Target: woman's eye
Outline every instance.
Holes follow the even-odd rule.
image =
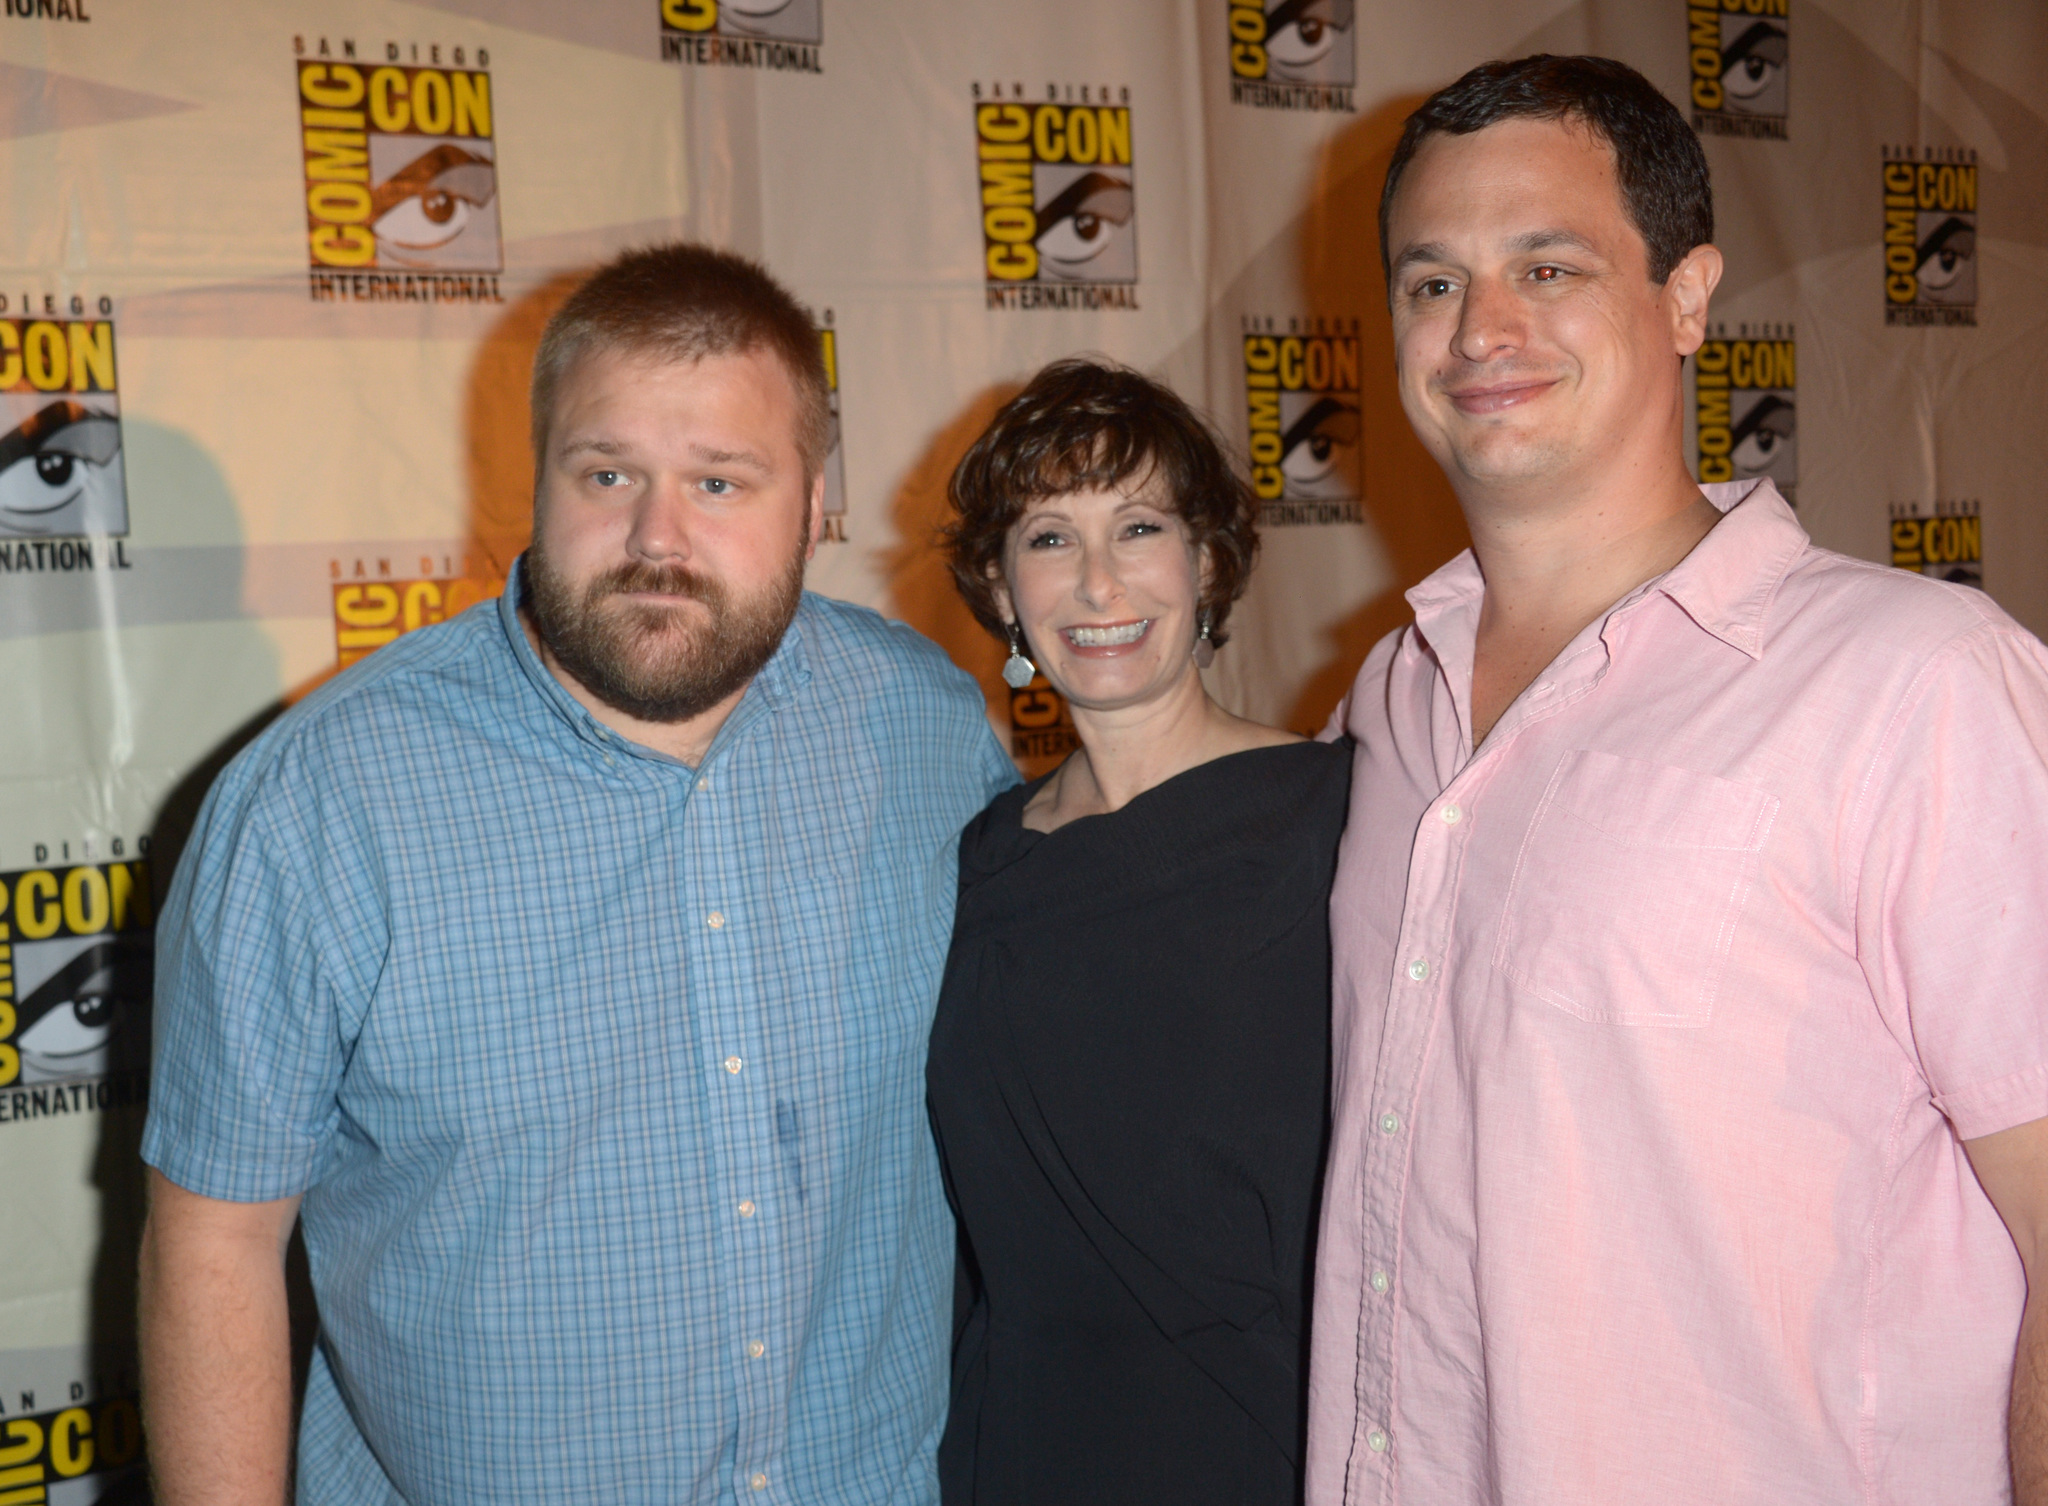
[[[1026,547],[1034,549],[1049,548],[1064,542],[1063,536],[1051,531],[1047,531],[1032,535],[1027,540]]]
[[[1159,533],[1162,529],[1160,524],[1153,522],[1133,522],[1128,526],[1127,535],[1133,537]]]

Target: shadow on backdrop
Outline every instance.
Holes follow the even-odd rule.
[[[1385,101],[1328,140],[1319,155],[1311,197],[1302,221],[1300,279],[1307,308],[1317,314],[1357,315],[1359,321],[1362,434],[1363,506],[1395,573],[1392,586],[1341,620],[1329,633],[1325,663],[1306,682],[1286,725],[1319,728],[1345,693],[1367,653],[1380,638],[1413,618],[1403,594],[1470,544],[1463,516],[1440,467],[1415,437],[1400,404],[1385,283],[1380,270],[1377,210],[1382,183],[1402,126],[1424,97],[1418,94]]]

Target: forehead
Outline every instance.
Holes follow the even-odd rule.
[[[1050,512],[1072,516],[1116,510],[1133,506],[1146,508],[1178,516],[1181,510],[1174,505],[1162,480],[1149,471],[1142,478],[1134,477],[1110,487],[1086,487],[1031,498],[1021,503],[1017,516],[1018,523]]]
[[[701,422],[794,428],[797,403],[794,385],[782,363],[765,347],[679,359],[657,350],[613,346],[584,351],[570,362],[561,376],[553,409],[553,427],[646,418],[668,423]]]
[[[1613,149],[1583,124],[1573,120],[1511,119],[1460,136],[1441,132],[1425,138],[1401,178],[1389,216],[1390,248],[1396,256],[1409,243],[1441,240],[1461,234],[1512,234],[1532,228],[1557,227],[1634,234],[1621,195]]]

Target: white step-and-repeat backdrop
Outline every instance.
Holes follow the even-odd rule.
[[[526,533],[530,479],[523,390],[537,332],[578,271],[625,247],[687,235],[757,254],[812,307],[839,394],[829,533],[811,584],[916,623],[989,687],[991,714],[1027,768],[1071,746],[1071,721],[1043,684],[1012,694],[930,548],[951,466],[997,405],[1044,361],[1095,350],[1155,373],[1208,411],[1247,464],[1265,508],[1265,559],[1213,681],[1236,708],[1306,730],[1319,726],[1373,639],[1405,619],[1401,592],[1464,545],[1456,507],[1397,409],[1373,215],[1400,122],[1423,95],[1481,60],[1540,51],[1609,53],[1640,67],[1689,114],[1712,160],[1728,275],[1696,370],[1689,442],[1703,480],[1772,475],[1825,546],[1983,587],[2038,632],[2048,619],[2048,8],[2018,0],[961,0],[5,0],[0,25],[0,1053],[0,1481],[61,1504],[132,1489],[140,1445],[130,1333],[154,908],[208,779],[283,704],[389,641],[495,594]],[[456,848],[479,834],[423,827],[417,840]]]

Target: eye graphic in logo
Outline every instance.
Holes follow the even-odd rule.
[[[448,266],[446,255],[433,255],[457,239],[495,197],[495,165],[490,157],[445,141],[415,157],[372,189],[372,228],[377,238],[379,260],[421,266]]]
[[[1772,391],[1755,395],[1754,401],[1736,420],[1731,431],[1732,447],[1728,454],[1736,479],[1769,478],[1778,483],[1781,491],[1789,492],[1796,479],[1796,409],[1793,401]],[[1736,394],[1738,404],[1745,394]]]
[[[1351,82],[1355,71],[1348,44],[1354,21],[1355,0],[1278,0],[1267,7],[1265,48],[1268,60],[1267,77],[1273,81],[1310,83]]]
[[[32,954],[62,947],[70,954],[29,990],[17,1005],[19,1024],[13,1042],[20,1055],[22,1083],[51,1082],[103,1076],[113,1070],[141,1065],[147,1054],[147,1031],[142,1026],[151,993],[153,974],[151,937],[144,935],[95,938],[81,942],[23,945],[16,949],[26,975]]]
[[[1282,394],[1283,421],[1281,467],[1288,497],[1304,498],[1354,497],[1358,494],[1354,457],[1361,435],[1361,417],[1357,405],[1335,397],[1311,392]]]
[[[126,533],[125,485],[121,464],[121,436],[117,417],[66,399],[45,405],[0,438],[0,536],[70,537],[93,533]]]
[[[1976,300],[1974,249],[1974,218],[1924,213],[1918,217],[1922,239],[1917,248],[1917,277],[1921,301],[1929,303],[1974,304]]]
[[[1781,116],[1787,113],[1789,37],[1785,27],[1765,19],[1743,25],[1740,17],[1724,17],[1721,83],[1727,112],[1737,114]]]
[[[1132,281],[1136,276],[1135,244],[1133,235],[1134,195],[1130,177],[1096,169],[1040,163],[1034,166],[1040,276],[1048,280],[1100,282]]]

